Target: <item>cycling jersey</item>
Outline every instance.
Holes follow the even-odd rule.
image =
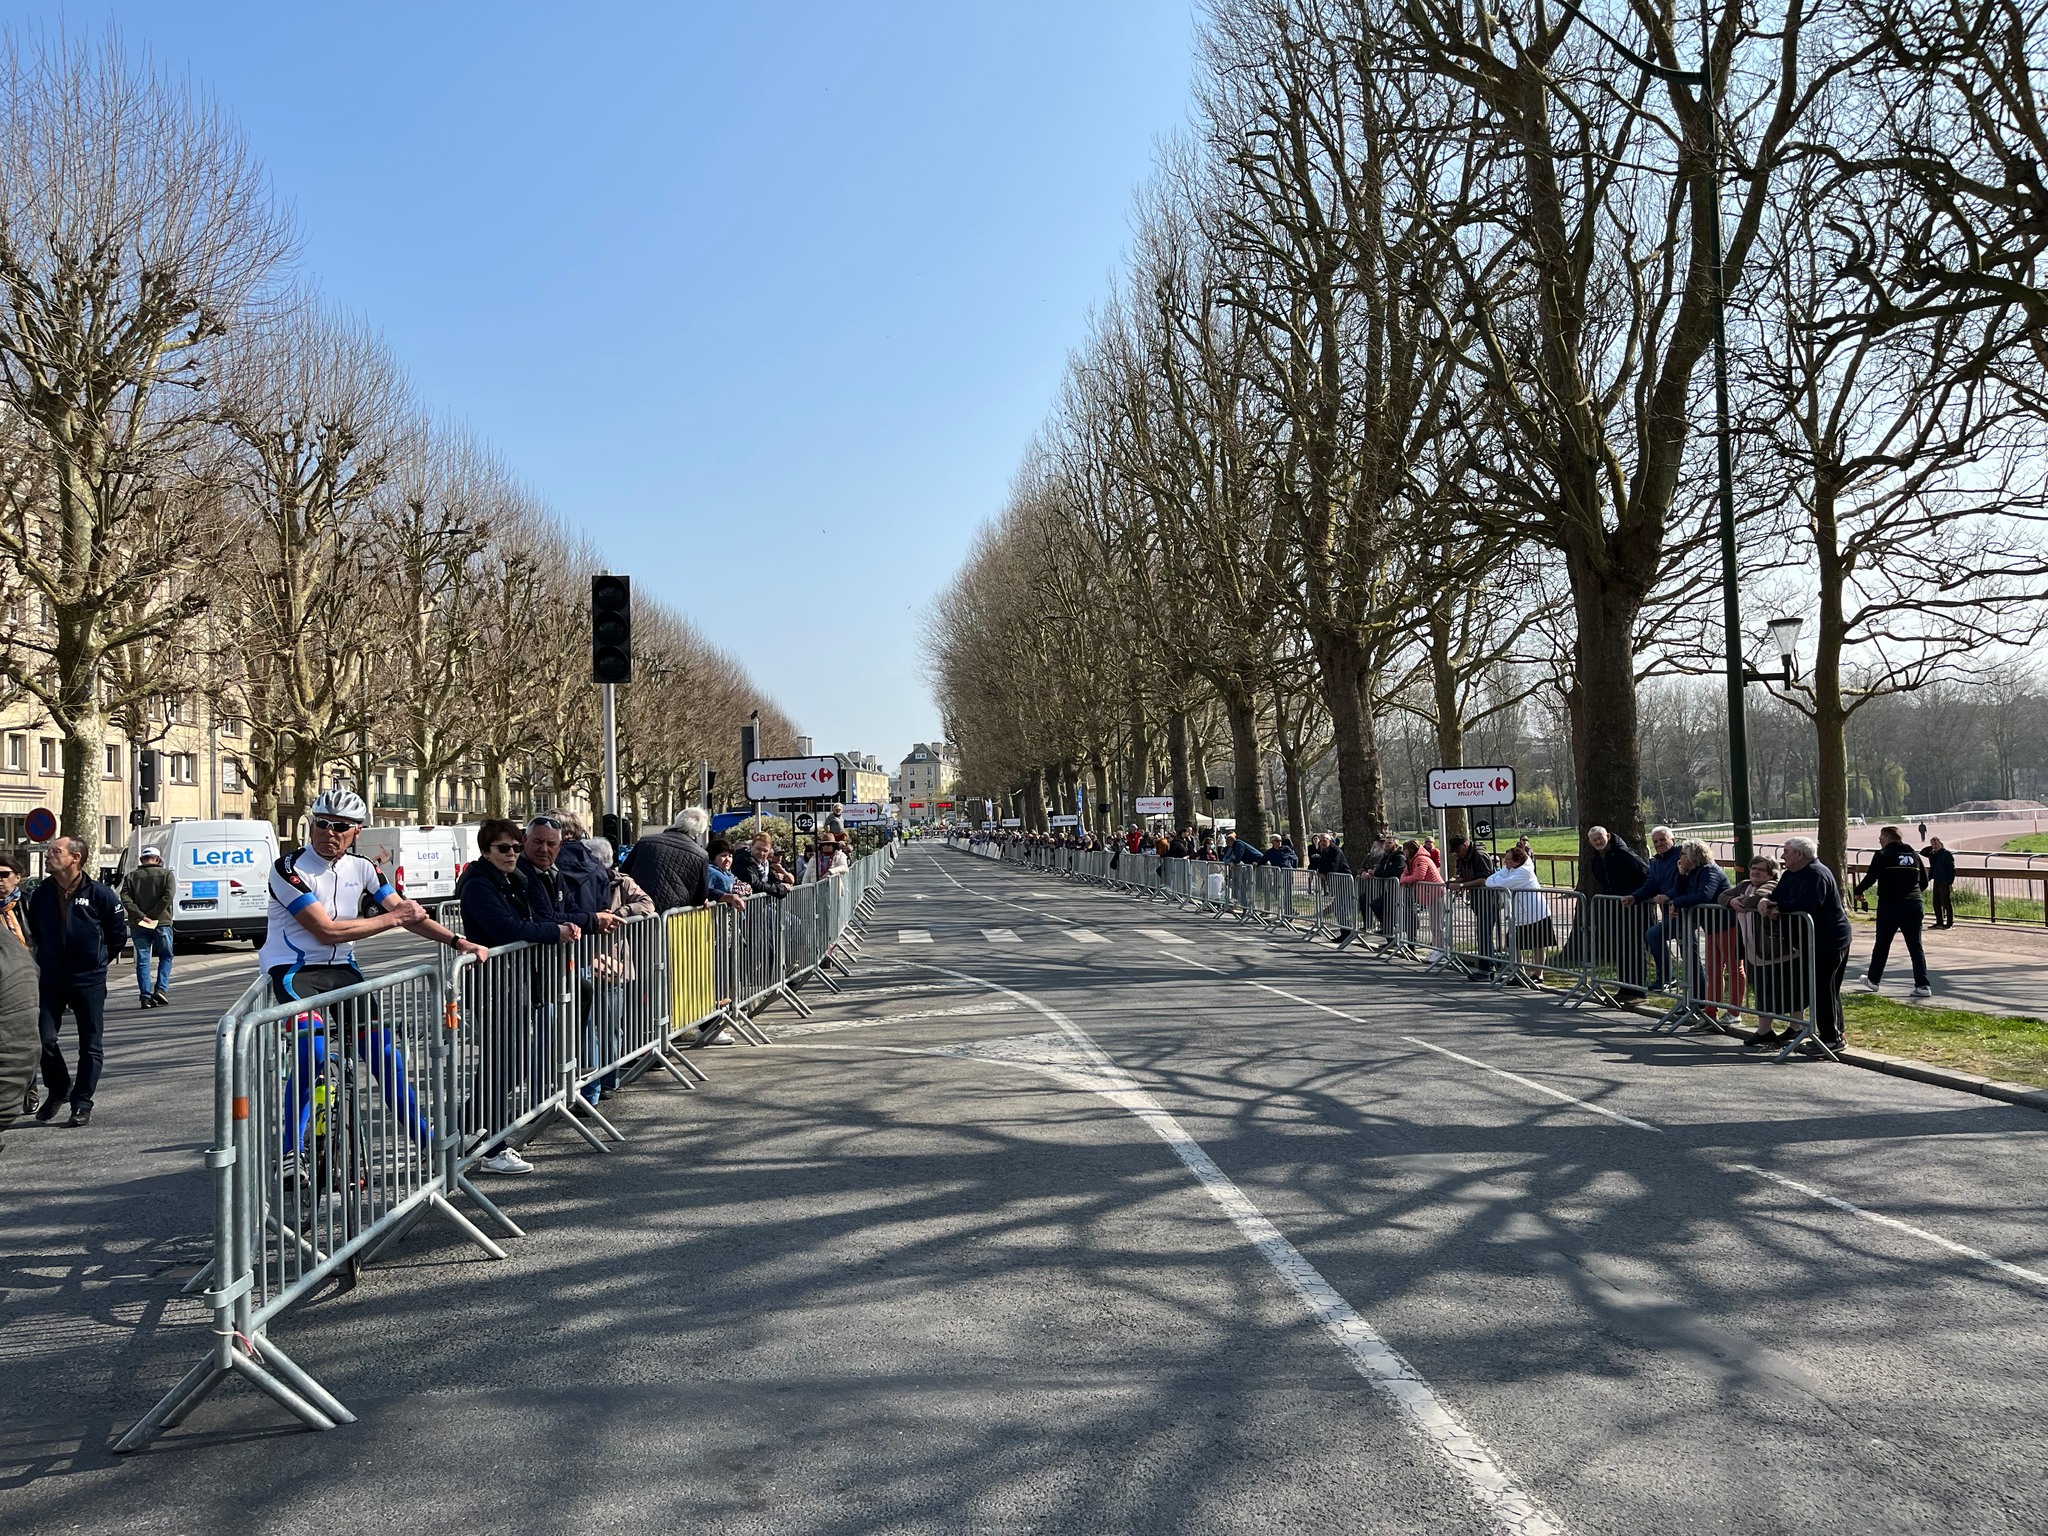
[[[394,891],[375,864],[360,855],[344,854],[330,864],[309,847],[277,859],[269,877],[268,932],[258,960],[263,971],[294,973],[303,967],[354,966],[353,942],[329,944],[317,940],[299,921],[298,914],[317,901],[331,920],[343,921],[359,916],[366,895],[373,906],[380,906]]]

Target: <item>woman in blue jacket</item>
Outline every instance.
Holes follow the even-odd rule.
[[[1681,845],[1676,865],[1677,879],[1669,902],[1675,918],[1669,924],[1679,939],[1685,967],[1688,998],[1705,997],[1711,1004],[1740,999],[1738,963],[1734,953],[1734,923],[1720,899],[1730,886],[1726,875],[1705,843],[1690,839]],[[1700,972],[1700,951],[1705,950],[1706,974]],[[1710,1007],[1705,1010],[1708,1017],[1718,1017],[1718,1009]]]

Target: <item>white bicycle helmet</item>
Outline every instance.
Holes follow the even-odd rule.
[[[323,791],[312,804],[310,815],[350,820],[360,823],[368,820],[368,807],[362,798],[352,790],[337,787]]]

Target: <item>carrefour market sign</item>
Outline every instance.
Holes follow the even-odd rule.
[[[752,801],[815,799],[832,800],[841,798],[841,764],[833,756],[783,759],[755,759],[746,765],[746,798]]]
[[[1428,774],[1428,803],[1433,808],[1512,806],[1515,798],[1515,772],[1511,767],[1489,766],[1480,767],[1434,768]]]

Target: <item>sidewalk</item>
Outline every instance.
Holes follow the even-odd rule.
[[[2048,930],[1963,925],[1941,932],[1926,928],[1923,934],[1936,1005],[2048,1019]],[[1911,964],[1902,941],[1894,940],[1886,965],[1882,989],[1884,995],[1904,1002],[1912,984]],[[1867,971],[1874,931],[1871,923],[1855,922],[1845,991],[1862,991],[1856,980]]]

